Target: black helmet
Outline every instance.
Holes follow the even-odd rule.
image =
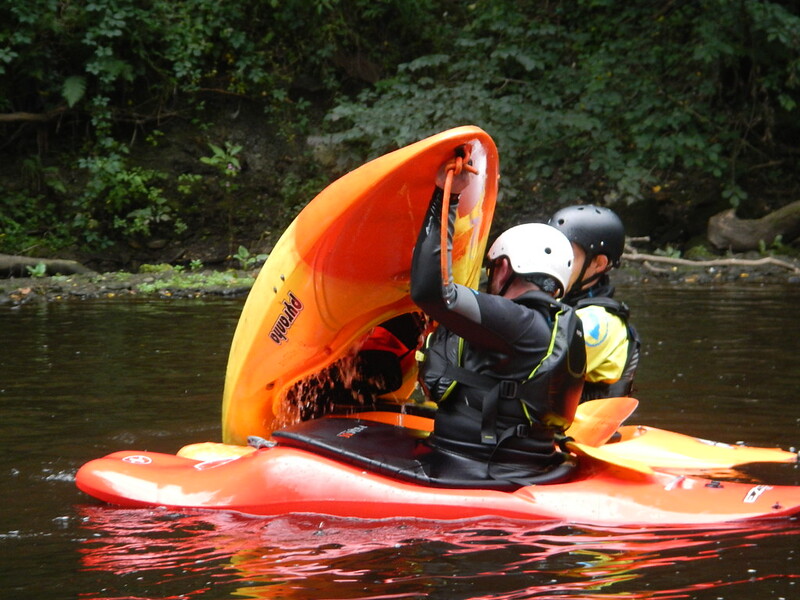
[[[562,231],[570,241],[580,246],[590,259],[598,255],[606,255],[613,266],[618,267],[624,248],[625,236],[624,227],[619,217],[610,209],[593,205],[576,205],[560,209],[549,219],[548,224]]]

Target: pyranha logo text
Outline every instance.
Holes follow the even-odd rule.
[[[293,324],[304,307],[303,303],[290,291],[288,297],[283,303],[283,310],[273,326],[269,336],[275,343],[279,344],[288,340],[287,335],[288,330]]]

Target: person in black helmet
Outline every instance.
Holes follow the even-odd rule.
[[[629,321],[629,310],[627,305],[614,299],[614,287],[610,284],[609,271],[620,264],[625,238],[624,226],[618,216],[610,209],[593,205],[578,205],[559,209],[547,223],[563,232],[572,243],[575,256],[574,278],[569,291],[564,298],[564,302],[574,307],[583,324],[587,355],[586,380],[581,400],[626,396],[631,394],[640,352],[640,341],[636,331]]]

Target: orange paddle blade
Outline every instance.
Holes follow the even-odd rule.
[[[588,401],[579,405],[572,423],[565,434],[582,444],[597,447],[603,445],[617,430],[620,426],[637,408],[639,400],[628,397],[615,397]]]
[[[607,452],[602,448],[598,448],[572,441],[566,442],[567,449],[580,457],[586,457],[611,465],[619,470],[629,474],[654,475],[653,469],[646,464],[636,460],[622,457]]]

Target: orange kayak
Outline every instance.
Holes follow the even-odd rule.
[[[455,282],[477,288],[494,210],[498,186],[499,156],[492,138],[476,126],[454,128],[375,159],[336,180],[312,200],[285,231],[265,263],[247,299],[232,341],[227,367],[222,408],[223,442],[245,445],[248,435],[268,436],[273,429],[298,421],[292,404],[286,401],[287,391],[299,380],[318,372],[362,345],[375,326],[417,309],[409,295],[412,250],[432,196],[439,167],[461,146],[468,146],[476,173],[461,196],[454,228],[451,273]],[[403,403],[412,393],[416,382],[416,362],[412,351],[403,364],[403,385],[389,396]]]
[[[401,465],[387,448],[396,448],[403,435],[418,435],[414,430],[361,419],[323,419],[303,425],[314,429],[320,422],[327,428],[334,451],[291,446],[282,444],[259,449],[230,447],[208,460],[150,452],[122,451],[89,462],[78,471],[75,482],[83,492],[110,504],[127,507],[201,508],[264,515],[311,513],[371,519],[397,517],[448,520],[490,516],[537,521],[552,521],[594,525],[700,525],[742,520],[784,518],[800,514],[800,486],[776,486],[729,482],[658,471],[645,475],[589,458],[582,459],[571,479],[563,483],[526,486],[513,491],[432,487],[407,462]]]

